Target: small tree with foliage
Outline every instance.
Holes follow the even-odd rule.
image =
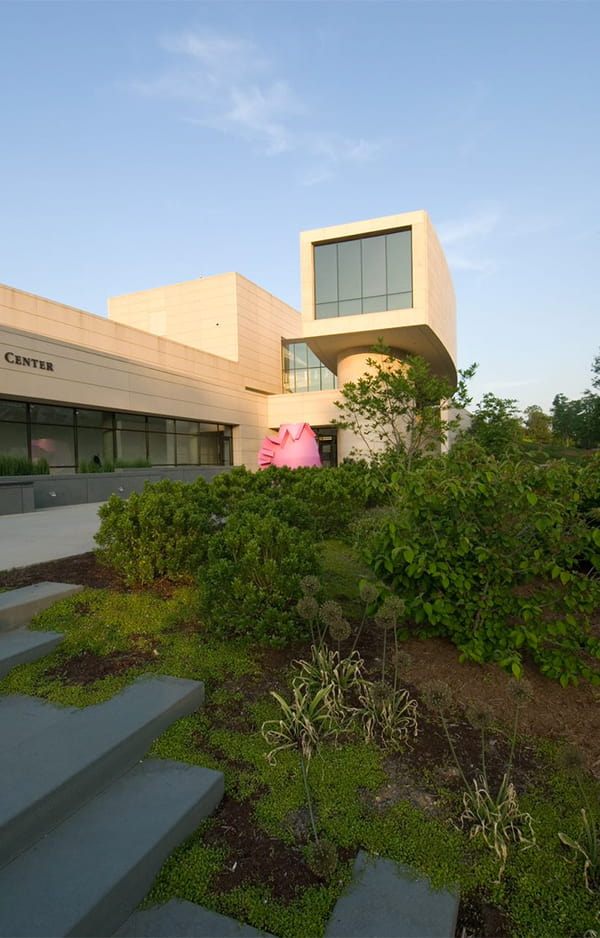
[[[460,418],[451,416],[452,408],[464,408],[468,402],[466,382],[475,372],[475,365],[461,373],[457,387],[449,379],[433,374],[430,364],[419,356],[398,357],[381,342],[371,350],[377,357],[369,357],[366,363],[369,370],[356,381],[346,383],[341,390],[342,400],[335,402],[341,414],[336,422],[341,428],[351,430],[362,442],[364,452],[372,459],[385,455],[392,458],[398,465],[410,469],[419,454],[437,452],[446,440],[450,431],[459,427]]]
[[[515,399],[501,399],[488,391],[483,397],[481,402],[477,406],[467,433],[481,445],[486,452],[496,456],[504,455],[518,444],[522,435],[522,430]]]

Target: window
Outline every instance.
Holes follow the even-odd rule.
[[[103,462],[113,462],[115,457],[129,461],[149,459],[152,465],[231,465],[233,461],[232,448],[232,426],[156,416],[57,406],[38,402],[24,402],[0,399],[0,454],[21,455],[34,460],[44,456],[53,470],[73,472],[81,462],[93,460],[97,456]]]
[[[412,307],[412,234],[410,228],[389,233],[314,246],[315,294],[316,319],[322,319]]]
[[[338,386],[336,377],[319,359],[304,342],[291,342],[283,344],[283,383],[284,391],[296,393],[334,389]]]

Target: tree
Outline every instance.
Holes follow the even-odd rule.
[[[504,455],[520,442],[522,434],[522,428],[515,400],[500,398],[489,392],[484,395],[473,416],[471,424],[467,432],[489,453],[496,456]]]
[[[526,440],[538,443],[549,443],[552,439],[552,417],[544,412],[539,405],[531,405],[524,409],[525,420],[524,431],[524,436]]]
[[[552,421],[553,434],[564,443],[570,443],[586,449],[590,449],[600,445],[600,396],[587,389],[579,400],[568,400],[564,394],[557,394],[553,400]],[[600,391],[600,353],[592,361],[592,386]]]
[[[364,448],[362,454],[372,457],[384,455],[393,457],[394,461],[409,468],[419,454],[438,451],[447,438],[450,431],[458,427],[461,417],[452,416],[452,408],[464,408],[468,402],[466,382],[475,372],[475,365],[459,373],[460,379],[456,387],[446,378],[433,374],[429,363],[419,356],[396,357],[382,342],[371,350],[376,357],[369,357],[366,363],[369,370],[355,382],[348,382],[341,389],[342,401],[335,401],[341,416],[335,422],[339,427],[351,430],[362,442]]]

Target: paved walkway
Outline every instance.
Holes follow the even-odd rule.
[[[95,548],[94,535],[100,526],[97,513],[101,503],[92,503],[53,508],[18,514],[0,516],[0,567],[1,571],[88,552]]]

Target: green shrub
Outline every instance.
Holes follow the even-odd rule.
[[[286,524],[274,515],[259,515],[247,512],[236,512],[229,517],[223,530],[212,537],[208,549],[208,562],[201,574],[203,606],[212,628],[223,637],[246,637],[266,644],[281,646],[305,633],[305,627],[300,623],[295,607],[301,593],[300,582],[303,576],[318,573],[319,567],[315,548],[309,536]]]
[[[50,468],[47,460],[43,457],[33,461],[25,457],[0,454],[0,476],[12,476],[25,475],[46,474],[50,474]]]
[[[215,528],[214,502],[208,484],[202,479],[198,479],[192,484],[166,480],[151,484],[147,482],[141,494],[134,493],[125,501],[114,495],[99,509],[101,524],[95,539],[98,545],[97,555],[100,561],[118,572],[129,585],[146,584],[162,576],[173,578],[194,574],[205,559],[209,540]]]
[[[404,476],[401,491],[397,491],[394,519],[385,524],[366,557],[373,572],[406,602],[407,616],[413,620],[419,635],[447,635],[468,659],[496,662],[519,676],[522,672],[522,655],[527,651],[545,674],[566,684],[582,675],[598,683],[600,678],[587,656],[600,657],[600,642],[589,633],[589,616],[600,599],[600,579],[581,573],[581,561],[600,569],[600,531],[589,526],[580,511],[582,483],[577,469],[561,461],[542,467],[528,462],[500,461],[468,446],[447,459],[438,459]]]

